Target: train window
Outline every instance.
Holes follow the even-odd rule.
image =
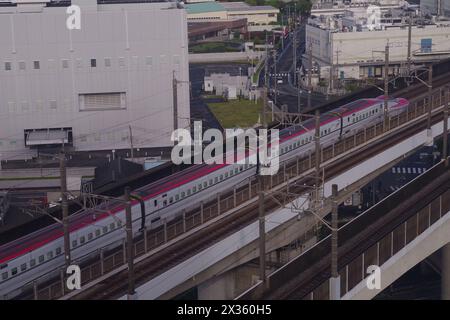
[[[188,189],[187,191],[187,195],[190,196],[191,194],[191,189]]]
[[[26,270],[27,268],[27,266],[25,262],[24,264],[22,264],[20,268],[22,272]]]
[[[207,182],[204,182],[203,185],[204,188],[208,187],[207,186]]]
[[[167,206],[167,200],[164,200],[163,202],[163,206]]]
[[[209,182],[210,187],[213,183],[213,180],[211,178],[209,181]]]
[[[9,265],[7,264],[4,264],[0,265],[0,270],[5,268]]]
[[[350,117],[348,117],[348,122],[350,122]]]
[[[179,200],[179,196],[177,193],[175,196],[175,201],[178,201]]]
[[[36,260],[35,259],[31,259],[30,262],[30,267],[34,267],[36,264]]]
[[[39,263],[45,262],[44,261],[44,255],[40,255],[42,256],[39,256],[38,261],[39,259]]]
[[[193,188],[193,193],[196,193],[197,192],[197,188],[195,185]]]
[[[85,243],[85,237],[83,236],[81,237],[80,238],[80,243],[83,244]]]
[[[122,226],[122,221],[120,220],[117,221],[117,226],[120,227]]]
[[[2,275],[2,280],[6,280],[8,277],[8,272],[3,272]]]
[[[234,172],[236,173],[234,174],[237,174],[239,170],[238,168],[235,168]]]
[[[157,205],[157,200],[155,198],[154,203],[155,208]]]
[[[170,197],[169,202],[170,204],[173,203],[173,197]]]
[[[185,196],[185,192],[181,192],[181,197],[184,198]]]
[[[72,242],[72,246],[74,249],[77,245],[77,240],[73,240]]]
[[[225,173],[225,178],[228,178],[228,172]]]
[[[218,177],[215,177],[214,182],[215,183],[219,182],[218,181]]]
[[[233,174],[233,170],[230,170],[230,176],[234,175]]]
[[[198,190],[200,191],[202,188],[202,184],[198,184]]]
[[[97,229],[95,232],[95,236],[97,237],[100,236],[101,231],[99,230],[101,229]]]
[[[90,233],[88,235],[88,241],[92,240],[93,239],[93,235],[94,234]]]
[[[61,254],[61,250],[62,252],[61,247],[57,247],[56,249],[56,253],[57,255]]]
[[[49,259],[53,258],[53,252],[51,251],[47,253],[47,259]]]
[[[221,173],[220,177],[220,181],[224,180],[223,179],[223,175]]]
[[[102,229],[103,233],[107,233],[108,229],[107,226],[105,226],[102,228],[103,230]]]

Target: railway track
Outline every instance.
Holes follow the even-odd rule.
[[[236,230],[244,227],[256,220],[258,216],[258,207],[256,201],[242,210],[221,219],[216,223],[198,231],[190,237],[181,240],[135,265],[136,285],[144,283],[199,252],[231,234]],[[381,151],[396,144],[414,133],[424,129],[427,121],[417,120],[414,125],[410,125],[399,132],[392,132],[370,144],[360,149],[356,156],[348,155],[325,168],[325,179],[329,179],[363,161],[372,157]],[[126,292],[128,275],[127,270],[123,270],[114,276],[103,281],[75,296],[75,299],[111,299],[116,298]],[[265,204],[268,213],[279,206],[275,201],[269,198]],[[288,190],[293,193],[300,194],[306,191],[305,187],[297,186]],[[311,185],[313,177],[305,177],[300,180],[299,184]],[[434,114],[431,121],[435,123],[442,120],[442,114]],[[292,199],[277,195],[279,201],[285,203]],[[287,171],[292,170],[296,163],[287,166]],[[340,142],[345,145],[352,137]]]

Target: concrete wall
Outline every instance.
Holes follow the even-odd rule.
[[[172,73],[175,69],[177,80],[188,81],[187,27],[185,10],[174,9],[164,10],[169,4],[157,3],[97,5],[95,0],[73,1],[81,6],[81,29],[69,31],[66,27],[66,7],[47,7],[35,8],[33,13],[22,12],[26,7],[2,7],[0,17],[0,159],[26,158],[36,154],[24,146],[24,129],[33,129],[71,127],[73,132],[75,150],[93,150],[129,147],[129,133],[128,124],[132,124],[135,147],[152,147],[172,145],[170,138],[172,127]],[[93,93],[109,93],[122,92],[126,95],[126,108],[121,110],[80,111],[80,94]],[[178,87],[178,114],[181,119],[189,117],[189,83],[181,83]],[[179,120],[179,128],[188,124],[187,120]],[[10,64],[12,70],[5,70],[6,61]],[[39,61],[39,69],[35,68],[35,61]],[[90,64],[95,58],[95,68]]]

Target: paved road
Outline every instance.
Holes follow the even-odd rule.
[[[283,79],[283,84],[277,84],[277,93],[278,91],[277,102],[278,107],[287,104],[289,112],[298,112],[298,89],[292,84],[294,67],[293,64],[293,33],[291,33],[286,41],[284,50],[278,50],[277,55],[277,74],[288,74],[284,76],[278,77],[278,79]],[[297,50],[297,67],[300,67],[302,62],[302,55],[305,51],[305,27],[303,24],[295,34],[298,43]],[[326,97],[320,94],[312,93],[311,96],[311,106],[320,105],[326,101]],[[301,90],[300,95],[300,111],[307,106],[308,94],[306,90]],[[269,75],[275,73],[275,69],[273,65],[273,58],[269,57]],[[259,81],[259,85],[262,86],[264,82],[264,72],[261,72]],[[275,77],[269,77],[272,89],[275,84]],[[270,95],[271,99],[274,100],[273,91]]]

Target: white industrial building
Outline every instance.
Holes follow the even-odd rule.
[[[389,56],[391,67],[390,73],[397,73],[402,65],[407,61],[408,49],[408,20],[409,12],[393,12],[387,17],[381,17],[379,25],[373,28],[369,28],[366,14],[357,10],[348,10],[345,14],[333,17],[327,16],[322,16],[309,19],[306,29],[306,44],[311,47],[313,60],[319,67],[321,78],[330,79],[330,73],[333,79],[362,79],[372,77],[382,77],[385,57],[384,53],[385,47],[389,45]],[[417,16],[412,29],[411,49],[413,62],[420,62],[431,61],[450,57],[450,22],[443,21],[437,22],[426,21]],[[305,55],[305,66],[308,66],[308,55]],[[332,64],[333,69],[329,70]]]
[[[36,156],[39,149],[51,146],[59,148],[64,141],[65,148],[78,151],[122,149],[129,148],[131,135],[134,148],[146,148],[171,146],[170,135],[174,129],[173,76],[178,80],[177,91],[178,127],[186,127],[189,123],[189,88],[187,23],[185,10],[176,8],[175,3],[157,2],[102,0],[72,0],[70,4],[79,6],[81,10],[81,28],[69,30],[65,23],[70,14],[65,13],[70,2],[50,2],[46,0],[18,0],[0,7],[0,159],[22,159]]]

